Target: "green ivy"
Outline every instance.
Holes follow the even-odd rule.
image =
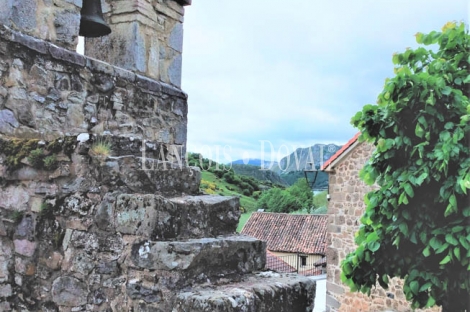
[[[470,211],[468,190],[470,186],[470,101],[470,37],[465,24],[449,22],[443,27],[442,32],[418,33],[415,38],[420,47],[392,55],[395,66],[395,76],[385,81],[384,90],[378,95],[377,105],[367,105],[352,118],[352,124],[362,131],[361,139],[374,144],[376,149],[372,157],[362,170],[359,176],[369,185],[375,184],[379,187],[365,196],[366,210],[361,219],[362,224],[356,236],[357,249],[348,255],[342,263],[342,281],[353,290],[368,293],[378,283],[387,289],[389,277],[399,277],[404,279],[404,293],[414,308],[430,307],[435,305],[452,306],[452,311],[462,311],[466,308],[470,286]],[[438,45],[431,50],[422,46]]]

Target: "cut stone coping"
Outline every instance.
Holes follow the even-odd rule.
[[[0,25],[0,38],[20,45],[39,54],[46,55],[55,60],[73,64],[76,66],[85,67],[94,72],[101,72],[106,74],[118,76],[120,78],[135,84],[141,88],[150,92],[162,92],[171,96],[177,96],[186,99],[188,98],[187,94],[181,90],[173,86],[166,83],[160,82],[113,65],[77,53],[55,45],[51,43],[22,33],[14,30],[4,25]]]
[[[243,282],[214,287],[205,287],[193,288],[191,291],[180,293],[177,298],[177,302],[173,312],[194,311],[204,311],[221,312],[225,311],[240,312],[255,312],[259,311],[268,312],[304,312],[313,310],[316,287],[315,281],[306,277],[295,274],[281,274],[270,272],[264,272],[259,274],[249,276]]]

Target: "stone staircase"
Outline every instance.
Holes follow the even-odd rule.
[[[263,272],[266,261],[266,243],[254,238],[235,234],[239,216],[239,199],[235,197],[226,197],[214,195],[197,195],[198,191],[191,191],[192,195],[185,195],[188,191],[197,189],[191,184],[185,184],[183,180],[188,176],[197,178],[191,182],[199,184],[199,172],[197,168],[187,167],[182,169],[174,167],[161,172],[172,179],[158,179],[159,170],[146,171],[145,176],[156,182],[155,190],[171,190],[170,195],[161,195],[136,193],[118,195],[111,213],[105,217],[111,225],[108,231],[114,229],[118,234],[131,236],[122,253],[121,268],[129,273],[126,292],[130,299],[143,311],[225,311],[282,312],[312,311],[315,292],[315,283],[308,278],[294,275]],[[172,197],[178,193],[183,195]],[[125,167],[129,167],[128,160]],[[128,174],[120,170],[123,175]]]
[[[103,174],[115,175],[114,180],[124,182],[133,193],[122,193],[114,197],[113,203],[100,216],[100,227],[109,232],[114,232],[127,239],[118,262],[122,271],[127,273],[126,293],[134,308],[143,311],[243,311],[301,312],[312,310],[315,293],[315,282],[305,277],[264,271],[266,260],[266,243],[254,238],[235,234],[240,214],[238,198],[199,194],[200,173],[198,168],[181,166],[174,163],[163,163],[151,158],[142,159],[138,156],[120,155],[108,158],[106,167],[113,161],[117,163],[112,165],[116,172],[104,170]],[[149,170],[138,170],[145,161]]]
[[[53,173],[25,166],[11,172],[5,171],[2,177],[9,185],[1,192],[8,198],[22,194],[25,185],[43,199],[28,199],[29,208],[18,224],[6,223],[4,233],[9,239],[0,238],[6,261],[5,281],[16,278],[4,296],[11,299],[0,307],[7,310],[13,305],[27,311],[110,311],[175,312],[184,311],[297,312],[312,311],[315,294],[315,282],[305,277],[264,271],[266,260],[266,243],[259,240],[235,233],[240,215],[239,198],[199,194],[200,170],[196,168],[134,155],[128,148],[119,148],[115,143],[123,138],[108,137],[113,144],[113,156],[95,158],[88,155],[87,141],[79,142],[70,156],[59,156],[65,160]],[[142,162],[154,163],[153,169],[143,168]],[[58,174],[66,164],[68,171],[66,176]],[[30,173],[18,180],[19,172],[26,170]],[[38,183],[37,176],[50,177]],[[136,140],[128,139],[130,146]]]

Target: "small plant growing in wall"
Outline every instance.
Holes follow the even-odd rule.
[[[43,166],[44,150],[40,148],[38,148],[33,150],[32,150],[27,158],[29,163],[35,168],[40,168]]]
[[[39,209],[39,213],[41,217],[44,217],[48,215],[52,212],[52,208],[48,203],[44,202],[43,202],[40,207]]]
[[[112,146],[111,142],[107,139],[103,137],[100,137],[96,139],[96,140],[92,145],[89,152],[91,156],[97,157],[103,159],[111,155],[112,147]]]
[[[48,170],[53,170],[57,169],[58,165],[57,158],[55,154],[48,156],[43,159],[44,168]]]
[[[64,237],[65,236],[63,232],[61,231],[56,231],[53,236],[52,241],[54,248],[59,249],[61,245]]]
[[[12,218],[13,222],[17,224],[20,223],[23,218],[23,212],[21,211],[16,210],[14,211],[13,211],[11,215],[11,220]]]

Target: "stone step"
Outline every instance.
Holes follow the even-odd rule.
[[[240,235],[233,235],[214,238],[206,238],[172,242],[157,242],[138,240],[128,246],[122,266],[132,278],[126,285],[126,292],[131,300],[142,300],[148,303],[157,311],[171,311],[177,295],[181,290],[204,284],[210,285],[225,284],[240,281],[247,274],[264,269],[266,258],[265,249],[267,244],[254,238]]]
[[[205,311],[218,312],[308,312],[313,311],[316,288],[315,281],[307,277],[294,274],[281,274],[270,272],[263,272],[258,274],[245,277],[242,282],[214,287],[198,287],[179,294],[176,299],[172,312],[201,312]]]
[[[172,278],[172,283],[177,278],[181,279],[181,286],[186,286],[218,279],[235,279],[240,275],[264,269],[266,261],[266,243],[248,236],[234,234],[236,235],[223,236],[212,238],[191,239],[182,241],[151,241],[138,239],[128,247],[129,255],[126,260],[126,267],[137,270],[150,270],[162,277],[166,275]],[[164,279],[160,278],[160,283]]]
[[[163,162],[149,158],[145,158],[129,155],[131,156],[108,157],[104,165],[99,168],[103,182],[111,184],[116,181],[127,186],[132,192],[139,193],[159,193],[168,196],[173,196],[183,194],[195,195],[199,193],[199,189],[201,177],[201,173],[199,167],[189,167],[179,163]]]
[[[158,195],[144,194],[122,194],[117,196],[114,206],[114,211],[111,216],[106,215],[101,217],[106,219],[113,218],[115,230],[121,234],[138,235],[151,240],[162,241],[193,238],[212,237],[235,233],[240,213],[239,206],[239,199],[235,197],[225,197],[216,195],[184,196],[173,198],[166,198]]]

